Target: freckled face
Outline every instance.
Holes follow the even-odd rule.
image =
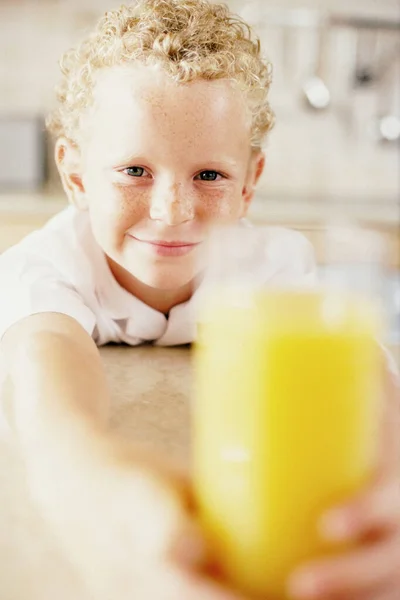
[[[198,81],[185,85],[173,83],[159,68],[136,66],[110,68],[100,73],[95,91],[95,105],[88,123],[88,136],[83,148],[84,171],[83,180],[94,235],[111,262],[124,273],[125,287],[130,288],[128,277],[160,290],[178,289],[192,281],[198,268],[200,247],[212,225],[233,222],[245,215],[249,200],[245,192],[251,163],[250,132],[248,116],[241,93],[227,81]]]

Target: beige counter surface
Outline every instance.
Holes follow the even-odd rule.
[[[112,427],[124,436],[156,448],[170,456],[187,461],[189,456],[189,419],[191,376],[190,367],[190,351],[185,348],[158,348],[147,346],[136,348],[108,346],[101,350],[112,393]],[[78,577],[59,548],[55,539],[30,500],[25,480],[23,464],[11,435],[0,421],[0,600],[86,600],[90,599]]]

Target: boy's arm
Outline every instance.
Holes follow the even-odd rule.
[[[146,456],[133,446],[111,436],[106,427],[110,396],[98,350],[86,331],[70,317],[54,313],[44,313],[29,317],[12,326],[5,334],[0,345],[1,367],[6,369],[9,416],[22,447],[30,490],[46,520],[51,524],[70,560],[79,569],[87,586],[98,600],[117,597],[121,600],[171,600],[177,598],[188,600],[240,600],[238,596],[200,573],[208,555],[190,512],[188,487],[184,478],[171,467],[150,456]]]
[[[8,381],[6,402],[13,426],[22,444],[28,448],[35,443],[37,436],[61,435],[63,431],[70,441],[74,432],[88,435],[94,435],[105,427],[107,420],[110,398],[106,379],[98,350],[93,341],[84,329],[72,318],[66,315],[57,313],[42,313],[25,318],[10,328],[4,336],[0,345],[0,356]]]

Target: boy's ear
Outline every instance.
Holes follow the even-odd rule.
[[[60,137],[56,142],[55,151],[55,160],[60,176],[63,187],[70,203],[80,210],[87,210],[88,207],[86,195],[82,179],[80,154],[78,148],[71,141],[64,137]]]
[[[245,185],[242,191],[243,203],[243,217],[246,214],[250,204],[254,196],[256,187],[259,180],[264,170],[265,164],[265,153],[261,151],[257,151],[257,152],[253,154],[251,158]]]

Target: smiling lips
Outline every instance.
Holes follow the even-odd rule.
[[[159,256],[170,257],[174,257],[183,256],[189,253],[196,247],[201,243],[191,243],[184,241],[171,241],[153,240],[155,241],[144,240],[131,236],[134,240],[138,242],[147,246],[150,251]]]

